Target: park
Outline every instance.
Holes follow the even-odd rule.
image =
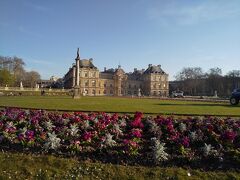
[[[1,164],[0,169],[3,173],[0,177],[10,177],[15,179],[30,178],[88,178],[93,177],[97,179],[110,178],[123,179],[142,179],[149,178],[153,179],[164,178],[178,179],[195,178],[207,179],[211,178],[218,179],[237,179],[239,175],[239,143],[239,118],[240,114],[239,106],[232,106],[227,102],[204,101],[177,99],[110,97],[82,97],[73,100],[71,96],[41,96],[0,96],[0,102],[1,154]]]

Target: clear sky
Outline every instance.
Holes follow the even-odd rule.
[[[111,68],[116,68],[120,62],[123,69],[127,72],[133,71],[135,67],[139,69],[147,68],[148,64],[161,64],[162,68],[169,74],[170,79],[174,79],[174,75],[184,67],[202,67],[205,72],[210,68],[215,67],[219,67],[225,73],[231,70],[240,70],[240,0],[0,0],[0,55],[5,56],[16,56],[21,57],[25,61],[27,70],[35,70],[39,72],[43,79],[48,79],[52,75],[60,77],[64,75],[75,60],[77,48],[80,47],[80,54],[81,58],[92,58],[95,65],[102,71],[104,67]]]

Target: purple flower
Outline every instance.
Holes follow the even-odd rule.
[[[29,140],[30,141],[34,139],[34,131],[29,130],[28,129],[25,133],[27,140]]]
[[[237,133],[229,130],[227,132],[226,130],[224,134],[223,135],[223,139],[230,141],[234,141],[234,140],[237,135]]]
[[[188,137],[183,137],[181,140],[181,144],[185,147],[189,147],[189,143],[190,141]]]
[[[18,140],[20,141],[24,140],[24,133],[23,135],[22,133],[18,135]]]

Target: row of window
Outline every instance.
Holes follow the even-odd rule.
[[[95,72],[83,72],[81,73],[80,71],[80,76],[82,77],[96,77],[97,73]],[[83,76],[81,76],[81,75],[82,75]]]
[[[151,77],[152,81],[166,81],[167,80],[166,76],[153,76]]]
[[[87,95],[96,95],[96,90],[94,89],[90,90],[84,89],[86,90],[82,93],[85,93]],[[101,92],[99,89],[98,94],[104,94],[106,95],[107,94],[107,90],[103,90],[102,93]],[[108,93],[108,94],[113,95],[113,90],[110,90]]]
[[[156,96],[166,96],[167,94],[167,92],[165,90],[164,92],[160,91],[153,91],[153,95]]]
[[[166,88],[166,84],[165,83],[161,84],[154,83],[152,87],[155,88]]]
[[[91,82],[90,86],[94,87],[96,87],[96,83],[97,85],[96,80],[91,80],[93,81],[90,81]],[[84,86],[87,87],[89,86],[89,81],[90,80],[84,80]],[[104,82],[103,87],[107,87],[107,84],[105,83]],[[109,84],[109,87],[113,87],[113,85],[111,84]],[[101,87],[101,83],[99,81],[99,87]]]

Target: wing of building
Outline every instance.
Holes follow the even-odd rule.
[[[151,96],[160,96],[165,97],[169,95],[169,89],[168,74],[163,71],[160,65],[156,65],[149,64],[148,68],[140,70],[134,69],[134,72],[130,73],[125,73],[123,69],[119,66],[115,69],[108,69],[104,68],[104,71],[100,72],[98,68],[93,64],[93,59],[80,59],[79,50],[76,59],[76,63],[71,66],[69,70],[64,77],[64,88],[69,89],[78,86],[80,89],[82,95],[95,96]]]

